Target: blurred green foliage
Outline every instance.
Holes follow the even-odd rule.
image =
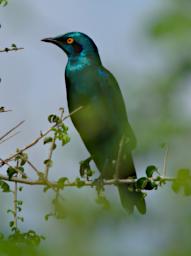
[[[185,144],[185,149],[190,146],[188,138],[190,136],[191,126],[189,111],[190,107],[186,96],[189,91],[188,85],[190,81],[191,61],[191,53],[190,49],[191,41],[191,5],[189,0],[179,1],[173,1],[169,0],[164,2],[164,8],[159,10],[154,16],[148,17],[148,22],[146,22],[145,34],[147,35],[147,42],[159,51],[158,58],[160,62],[158,70],[152,68],[142,77],[141,86],[139,86],[135,95],[135,101],[138,102],[137,107],[132,115],[135,117],[135,126],[137,133],[140,147],[139,148],[141,154],[153,152],[161,143],[165,143],[173,147],[175,146],[180,148]],[[180,146],[180,139],[182,142]]]
[[[0,5],[5,6],[8,4],[8,0],[0,0]]]

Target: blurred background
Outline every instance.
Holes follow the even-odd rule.
[[[58,48],[40,41],[44,37],[54,36],[71,31],[80,31],[89,35],[97,44],[103,64],[114,74],[118,81],[125,100],[130,122],[135,132],[138,142],[137,148],[134,152],[135,165],[139,176],[144,175],[146,165],[156,165],[162,171],[165,152],[163,144],[168,145],[169,151],[167,162],[167,176],[175,176],[178,169],[183,168],[190,168],[191,164],[191,59],[191,0],[164,0],[126,1],[122,0],[114,1],[63,0],[51,1],[10,0],[6,7],[0,7],[0,48],[8,47],[13,43],[25,49],[21,51],[0,54],[0,105],[13,111],[0,114],[0,133],[3,134],[21,120],[26,120],[23,126],[19,129],[21,133],[4,144],[0,145],[0,157],[5,158],[11,153],[29,143],[39,135],[40,130],[44,131],[49,127],[47,116],[52,113],[57,113],[60,106],[68,113],[64,78],[64,72],[67,59],[63,52]],[[121,256],[130,255],[191,255],[191,198],[174,194],[169,183],[158,190],[149,192],[146,198],[148,210],[146,216],[135,215],[128,217],[120,205],[118,196],[115,188],[106,188],[105,194],[111,205],[109,210],[104,210],[95,203],[96,193],[91,188],[73,189],[64,189],[63,194],[65,199],[64,212],[66,216],[64,220],[56,220],[50,217],[49,221],[44,221],[44,215],[51,211],[51,204],[52,196],[51,192],[43,193],[42,188],[24,186],[23,192],[19,194],[19,198],[24,200],[23,213],[26,221],[18,226],[24,231],[32,229],[45,236],[46,240],[41,245],[39,253],[47,255],[105,255],[117,255]],[[64,147],[58,147],[54,155],[54,165],[50,172],[51,179],[55,180],[62,176],[68,176],[71,180],[79,176],[79,162],[89,156],[79,136],[75,130],[70,120],[67,120],[71,142]],[[8,222],[11,217],[5,212],[11,207],[12,201],[10,194],[0,193],[0,231],[9,234]],[[39,169],[43,169],[43,160],[47,157],[48,146],[38,145],[29,150],[30,158]]]

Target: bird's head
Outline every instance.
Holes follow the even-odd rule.
[[[85,34],[80,32],[71,32],[66,34],[55,37],[42,39],[42,41],[52,43],[56,45],[62,49],[67,55],[69,57],[75,57],[79,55],[82,56],[94,55],[98,55],[99,56],[97,47],[91,38]]]

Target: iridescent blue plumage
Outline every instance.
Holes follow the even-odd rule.
[[[120,178],[136,177],[136,174],[131,154],[136,144],[134,135],[128,121],[125,106],[122,95],[116,80],[112,74],[102,65],[97,47],[91,38],[84,34],[79,32],[73,32],[53,38],[44,39],[43,41],[50,42],[55,44],[64,50],[68,57],[68,61],[65,72],[65,78],[66,82],[68,106],[70,112],[81,106],[84,108],[71,117],[74,124],[98,168],[101,173],[103,178],[109,179],[113,177],[117,171]],[[119,185],[118,187],[122,204],[127,211],[131,214],[135,205],[141,213],[145,213],[146,209],[143,193],[129,190],[127,185]],[[123,143],[122,151],[119,158],[119,146],[122,141]]]

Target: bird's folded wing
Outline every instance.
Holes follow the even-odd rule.
[[[117,126],[118,130],[122,129],[122,133],[129,141],[129,149],[134,149],[136,145],[136,139],[133,131],[128,121],[125,105],[120,89],[116,80],[112,74],[106,69],[104,67],[100,67],[97,71],[98,72],[97,79],[97,90],[100,90],[99,95],[102,95],[107,114],[108,115],[107,117],[109,121],[110,119],[110,125],[112,125]]]

